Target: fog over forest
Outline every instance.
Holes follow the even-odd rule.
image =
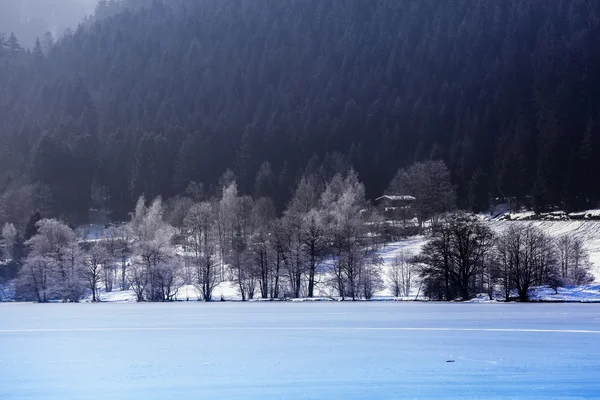
[[[24,47],[32,47],[37,37],[41,38],[49,31],[55,39],[62,36],[66,29],[75,29],[85,16],[93,15],[97,0],[0,0],[0,32],[9,33],[14,33]]]

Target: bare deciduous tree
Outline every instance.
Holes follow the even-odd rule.
[[[412,285],[415,278],[415,271],[413,259],[414,255],[413,253],[403,250],[393,259],[389,267],[387,276],[389,281],[389,287],[394,296],[398,297],[402,296],[406,297],[410,296]]]
[[[556,241],[556,249],[557,261],[560,279],[560,283],[567,284],[579,285],[591,283],[594,278],[590,272],[591,268],[591,264],[589,260],[589,255],[581,239],[572,235],[567,235],[560,236]],[[558,284],[559,282],[555,279]]]
[[[17,279],[17,286],[21,295],[27,298],[30,294],[40,303],[44,303],[55,298],[52,292],[52,282],[54,271],[54,263],[50,258],[41,256],[29,256],[25,261],[19,272]]]
[[[247,196],[239,196],[236,183],[232,182],[223,190],[223,194],[219,204],[219,234],[222,258],[229,266],[230,274],[238,289],[243,301],[253,298],[257,283],[257,274],[252,270],[253,266],[250,251],[250,246],[253,233],[252,215],[253,199]]]
[[[529,290],[530,286],[546,284],[552,273],[556,263],[552,239],[540,229],[531,224],[512,225],[499,236],[497,248],[505,295],[508,299],[510,293],[510,289],[514,287],[517,291],[520,301],[527,301],[529,297]]]
[[[493,233],[490,228],[476,217],[467,214],[459,213],[447,216],[434,227],[432,239],[424,245],[418,260],[424,265],[420,272],[428,296],[450,300],[459,295],[463,300],[467,300],[471,297],[475,279],[493,248]]]
[[[373,255],[371,255],[366,261],[362,267],[360,273],[359,281],[360,283],[360,289],[362,292],[362,297],[367,300],[372,298],[376,292],[384,288],[384,282],[382,278],[381,269],[382,259]]]
[[[270,293],[272,293],[274,258],[273,236],[271,232],[275,219],[275,208],[271,198],[260,198],[253,204],[252,215],[252,224],[254,227],[254,234],[251,243],[251,251],[253,263],[252,271],[256,274],[261,296],[263,298],[268,298]]]
[[[302,237],[307,266],[308,276],[308,281],[307,296],[311,299],[314,295],[315,286],[317,277],[317,269],[322,262],[326,255],[326,228],[321,214],[318,210],[314,208],[304,214],[304,219]]]
[[[194,283],[200,292],[204,301],[210,301],[212,298],[212,293],[219,281],[218,270],[218,232],[217,223],[218,213],[216,204],[209,202],[205,202],[194,205],[189,209],[184,221],[186,242],[186,247],[191,254],[189,258],[193,266],[194,276]]]
[[[92,243],[87,251],[85,251],[83,258],[83,264],[85,268],[85,276],[92,294],[92,301],[95,302],[99,300],[98,291],[98,284],[102,278],[102,273],[106,274],[106,266],[110,264],[110,255],[103,245],[96,243]]]
[[[332,245],[333,265],[333,284],[341,299],[349,297],[355,300],[361,296],[361,276],[371,259],[373,248],[369,246],[369,241],[367,233],[367,206],[364,186],[359,182],[355,172],[351,171],[345,176],[338,174],[328,183],[321,197],[320,206],[324,213],[324,219]]]

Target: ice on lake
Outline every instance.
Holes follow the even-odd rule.
[[[600,304],[454,304],[432,303],[220,303],[124,304],[15,304],[0,304],[0,399],[396,399],[443,399],[553,399],[600,398]]]

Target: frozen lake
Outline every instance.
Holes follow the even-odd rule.
[[[0,399],[395,399],[414,398],[499,399],[571,399],[600,397],[600,304],[491,304],[347,303],[177,303],[168,304],[0,304]]]

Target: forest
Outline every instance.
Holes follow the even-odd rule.
[[[234,173],[240,195],[272,197],[277,215],[286,208],[302,176],[320,165],[349,164],[365,184],[366,198],[372,200],[385,192],[398,170],[425,160],[443,160],[449,169],[458,208],[476,212],[487,209],[492,198],[512,199],[538,210],[558,208],[569,211],[596,206],[600,197],[599,185],[594,184],[600,168],[599,147],[600,53],[592,50],[600,46],[600,4],[592,0],[513,1],[461,0],[307,0],[208,0],[146,1],[104,0],[96,5],[96,14],[55,40],[38,40],[31,45],[9,31],[10,25],[0,25],[0,132],[0,224],[11,223],[22,233],[33,211],[77,225],[89,221],[90,210],[105,210],[113,221],[125,221],[141,194],[148,199],[196,196],[203,201],[221,195],[223,175]]]

